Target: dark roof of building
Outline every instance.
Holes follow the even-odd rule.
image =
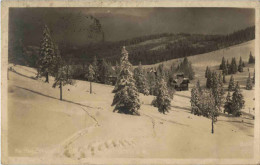
[[[172,82],[175,83],[180,84],[189,83],[189,79],[187,78],[183,78],[185,79],[176,79]]]

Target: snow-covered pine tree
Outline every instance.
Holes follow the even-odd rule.
[[[162,78],[159,83],[158,88],[158,96],[157,94],[156,99],[157,107],[159,112],[165,114],[170,108],[171,101],[170,97],[168,93],[167,85],[163,78]]]
[[[149,92],[146,78],[144,74],[144,71],[142,67],[141,62],[138,67],[134,70],[134,77],[136,84],[136,86],[139,92],[144,94],[145,95],[149,95]]]
[[[230,67],[230,73],[232,74],[236,74],[237,72],[238,66],[237,68],[236,58],[232,58],[231,64]]]
[[[219,96],[221,100],[220,99],[221,102],[221,106],[223,103],[225,91],[224,90],[223,77],[221,73],[219,73],[218,81],[219,87]]]
[[[200,104],[201,92],[199,91],[197,86],[194,86],[191,91],[191,100],[190,98],[191,106],[191,112],[192,114],[200,116],[202,113],[200,109]]]
[[[226,83],[226,80],[225,75],[227,75],[223,73],[223,78],[222,82],[225,83]]]
[[[156,80],[156,77],[154,72],[152,71],[154,70],[150,70],[147,74],[147,78],[149,90],[149,94],[151,95],[155,95]]]
[[[233,75],[231,75],[228,88],[228,91],[234,91],[235,89],[235,84],[234,80]]]
[[[88,80],[90,83],[90,95],[92,92],[92,82],[94,79],[95,74],[93,66],[90,64],[88,68],[88,72],[87,75],[85,75],[88,79]]]
[[[108,65],[105,59],[102,59],[98,61],[98,81],[104,84],[107,83],[107,77],[109,76],[108,71],[109,67],[108,69]]]
[[[212,121],[212,133],[214,133],[214,124],[217,120],[217,116],[219,115],[218,109],[216,105],[214,96],[213,95],[212,90],[204,89],[203,88],[202,94],[200,100],[200,107],[199,105],[201,112],[202,110],[202,115],[211,119]]]
[[[50,32],[49,28],[45,24],[43,31],[43,37],[41,43],[40,49],[39,58],[37,62],[37,77],[40,77],[45,76],[46,78],[45,82],[49,83],[49,74],[51,73],[54,66],[53,61],[53,59],[55,55],[55,46],[52,38]]]
[[[62,86],[64,86],[68,84],[73,84],[71,70],[69,65],[66,65],[64,61],[62,60],[57,64],[55,65],[58,65],[58,70],[55,74],[55,80],[53,86],[54,89],[57,86],[59,86],[60,90],[60,100],[62,100]]]
[[[189,62],[187,57],[185,57],[183,61],[180,63],[178,68],[176,69],[180,72],[183,72],[186,78],[187,76],[191,81],[194,77],[195,73],[193,70],[191,62]]]
[[[219,67],[220,70],[224,70],[223,69],[226,64],[225,63],[225,59],[223,55],[222,60],[222,61]]]
[[[209,69],[208,65],[206,68],[205,74],[205,78],[207,78]]]
[[[98,71],[98,65],[97,58],[98,57],[94,56],[92,63],[93,70],[95,74],[94,75],[94,79],[93,80],[94,82],[98,82],[98,76],[99,78]]]
[[[206,82],[206,87],[210,89],[212,86],[212,80],[213,82],[212,78],[212,74],[209,68]]]
[[[222,102],[222,96],[223,96],[221,87],[220,85],[219,78],[216,72],[213,72],[212,76],[213,80],[212,78],[213,81],[211,82],[213,82],[211,87],[212,93],[214,97],[216,106],[220,109]]]
[[[245,67],[245,62],[243,60],[242,66]]]
[[[227,74],[225,75],[231,74],[231,67],[228,60],[227,60],[226,64],[227,70]]]
[[[200,83],[200,80],[198,80],[196,84],[196,87],[201,94],[202,90]]]
[[[250,72],[249,75],[247,79],[246,88],[248,90],[252,90],[252,82]]]
[[[113,91],[115,93],[112,105],[113,107],[115,104],[114,112],[117,111],[121,113],[132,114],[140,115],[138,111],[140,109],[140,105],[139,94],[137,89],[135,85],[135,81],[133,77],[133,74],[131,70],[132,66],[130,62],[128,60],[128,53],[124,46],[122,52],[122,56],[120,60],[120,66],[121,70],[116,83],[115,87]]]
[[[223,56],[222,63],[222,70],[224,74],[228,74],[228,70],[226,62]]]
[[[243,107],[245,102],[242,94],[240,90],[239,83],[237,82],[235,89],[234,93],[233,91],[232,100],[232,114],[235,116],[240,116],[241,114],[241,110]]]
[[[241,57],[240,55],[239,65],[238,66],[238,70],[239,72],[243,72],[243,62]]]
[[[250,51],[249,59],[248,63],[250,64],[255,63],[255,59],[251,52]]]
[[[232,102],[230,92],[228,92],[224,106],[224,113],[227,112],[228,114],[232,114]]]

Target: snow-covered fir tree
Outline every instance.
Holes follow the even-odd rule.
[[[191,81],[194,77],[195,75],[195,71],[194,73],[193,68],[191,62],[189,62],[187,57],[185,57],[182,62],[181,62],[177,68],[177,69],[179,72],[183,72],[185,76],[186,77],[188,77]]]
[[[222,61],[219,67],[220,70],[223,70],[224,65],[227,65],[225,63],[225,59],[226,58],[222,57]]]
[[[68,84],[73,84],[71,70],[70,66],[65,64],[66,63],[62,60],[57,64],[58,66],[58,70],[55,74],[55,80],[53,86],[54,89],[57,86],[59,86],[60,90],[60,100],[62,100],[62,87]]]
[[[248,63],[250,64],[255,63],[255,59],[251,52],[250,51],[249,59]]]
[[[247,79],[246,88],[248,90],[252,90],[252,82],[250,72]]]
[[[222,58],[222,62],[220,66],[220,67],[223,73],[224,74],[228,74],[228,70],[226,62],[224,57]]]
[[[158,95],[156,96],[156,100],[158,111],[164,114],[170,109],[171,99],[168,93],[167,85],[165,81],[163,80],[165,79],[161,79],[159,82],[158,89]]]
[[[225,75],[232,74],[230,73],[231,71],[229,61],[227,60],[226,64],[227,70],[227,74]]]
[[[243,62],[241,57],[240,55],[239,65],[238,66],[238,70],[239,72],[243,72]]]
[[[93,81],[98,82],[98,76],[99,78],[98,71],[98,64],[96,56],[95,55],[92,63],[93,70],[95,74],[94,73],[94,77]]]
[[[219,101],[221,102],[220,105],[224,104],[223,103],[225,91],[224,90],[223,78],[222,73],[219,73],[218,78],[219,92],[219,96],[221,100]]]
[[[232,114],[232,103],[231,96],[230,92],[228,92],[224,106],[224,113],[227,112],[228,114]]]
[[[90,95],[92,92],[92,82],[94,79],[95,74],[93,66],[90,64],[88,68],[88,70],[87,75],[85,75],[90,83]]]
[[[223,73],[223,78],[222,82],[225,83],[226,83],[226,79],[225,75],[227,75]]]
[[[139,92],[144,94],[145,95],[149,95],[148,85],[147,82],[146,78],[144,74],[144,71],[142,67],[141,62],[138,67],[134,70],[134,77],[136,84],[136,86]]]
[[[206,87],[210,89],[212,86],[213,79],[212,74],[209,68],[206,82]]]
[[[232,58],[231,64],[230,67],[230,74],[236,74],[238,69],[236,61],[236,58]]]
[[[191,97],[190,101],[191,103],[191,112],[192,114],[200,116],[202,113],[200,109],[200,103],[201,93],[198,88],[198,86],[194,86],[191,91]]]
[[[244,106],[244,102],[245,104],[244,98],[240,90],[239,83],[237,82],[235,89],[234,93],[233,91],[232,100],[232,114],[235,116],[240,116],[241,114],[241,110]]]
[[[122,56],[120,60],[120,66],[121,70],[116,83],[115,87],[113,91],[115,93],[112,105],[113,107],[115,104],[114,112],[117,111],[121,113],[132,114],[140,115],[139,114],[140,104],[139,95],[138,91],[135,85],[135,79],[134,81],[132,70],[131,72],[132,67],[131,63],[128,60],[128,53],[124,46],[122,52]]]
[[[151,95],[155,95],[156,82],[156,78],[155,74],[153,70],[150,70],[147,74],[147,78],[149,89],[149,94]]]
[[[200,83],[200,80],[198,80],[196,84],[196,87],[201,94],[202,90]]]
[[[223,95],[224,93],[222,81],[222,77],[220,78],[215,71],[214,73],[213,71],[212,77],[213,77],[212,81],[213,80],[212,86],[211,87],[212,93],[214,97],[216,106],[220,109],[222,103]]]
[[[207,65],[205,72],[205,78],[207,78],[209,69],[209,67]]]
[[[234,91],[235,89],[235,84],[234,80],[233,75],[231,75],[228,88],[229,91]]]
[[[199,106],[203,116],[210,118],[212,121],[212,133],[214,133],[214,124],[217,120],[217,116],[219,115],[219,110],[217,106],[216,107],[215,99],[213,95],[212,90],[204,89],[203,89],[200,100],[200,104]]]
[[[45,82],[49,83],[49,74],[55,73],[53,71],[53,68],[55,65],[53,61],[53,60],[55,57],[57,52],[54,50],[56,50],[54,42],[51,36],[49,28],[45,24],[43,31],[43,37],[41,43],[39,55],[39,58],[37,62],[37,77],[40,77],[45,76],[46,78]]]

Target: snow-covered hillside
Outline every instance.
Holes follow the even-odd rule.
[[[83,81],[78,81],[73,85],[68,85],[63,88],[63,95],[64,101],[59,100],[59,88],[52,88],[53,78],[50,79],[50,84],[43,81],[34,79],[36,75],[36,70],[32,68],[17,65],[12,67],[16,72],[9,72],[8,89],[8,149],[10,156],[67,157],[73,159],[78,159],[94,157],[118,157],[122,158],[126,157],[147,158],[253,158],[254,122],[251,114],[243,113],[242,117],[236,118],[221,114],[215,126],[215,133],[211,135],[211,120],[204,117],[195,116],[190,113],[190,91],[176,92],[172,101],[170,112],[166,115],[159,113],[157,109],[150,105],[153,97],[140,95],[142,104],[140,110],[141,116],[136,116],[114,113],[111,104],[113,99],[112,86],[93,83],[93,88],[94,94],[89,94],[89,82]],[[243,111],[248,111],[248,107],[254,104],[254,90],[250,91],[243,91],[247,96],[246,105]]]

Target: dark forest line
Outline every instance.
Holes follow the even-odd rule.
[[[92,62],[95,56],[99,59],[105,59],[113,65],[115,65],[116,61],[119,62],[122,46],[125,46],[129,52],[129,61],[134,65],[138,65],[140,61],[144,65],[153,64],[173,59],[186,57],[199,54],[206,53],[231,46],[235,45],[255,39],[255,26],[240,30],[227,35],[215,35],[193,34],[181,33],[177,34],[167,33],[138,37],[126,40],[113,42],[108,42],[104,41],[96,43],[90,43],[80,47],[69,44],[63,45],[58,45],[62,57],[70,64],[79,64],[84,65]],[[39,52],[39,45],[31,46],[25,46],[20,43],[16,47],[9,51],[10,56],[9,61],[24,65],[35,67],[35,61],[37,60]]]

